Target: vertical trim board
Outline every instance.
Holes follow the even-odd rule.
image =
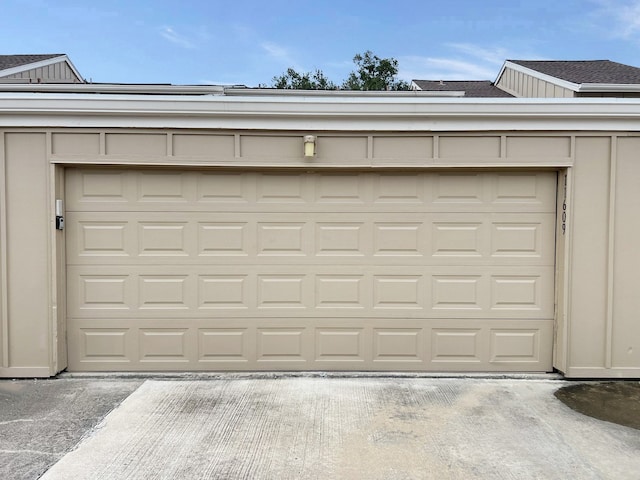
[[[573,208],[574,200],[573,177],[573,168],[566,168],[567,211],[565,235],[566,235],[564,258],[564,265],[565,273],[564,284],[565,292],[564,296],[565,304],[565,324],[566,346],[566,351],[565,356],[567,360],[567,368],[568,370],[572,362],[572,345],[570,341],[572,326],[572,314],[571,310],[572,300],[572,273],[571,269],[573,252]]]
[[[1,366],[5,368],[9,368],[9,346],[8,323],[8,306],[7,263],[7,227],[6,204],[6,173],[5,150],[5,136],[4,132],[0,132],[0,339],[2,343],[0,349],[2,355],[1,362]]]
[[[618,136],[612,136],[611,141],[610,166],[609,187],[609,210],[607,268],[607,303],[606,320],[605,343],[605,366],[608,370],[612,367],[613,355],[613,326],[614,304],[614,278],[615,256],[615,219],[616,197],[617,157],[617,146]]]

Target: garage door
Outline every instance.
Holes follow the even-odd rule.
[[[554,308],[555,172],[465,172],[407,173],[237,172],[112,169],[67,169],[66,191],[67,293],[69,368],[75,371],[116,370],[371,370],[444,371],[550,371]]]

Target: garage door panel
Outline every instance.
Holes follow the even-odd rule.
[[[215,315],[244,316],[287,316],[293,314],[307,317],[338,316],[404,316],[430,318],[462,316],[468,318],[504,318],[516,314],[524,318],[553,317],[553,267],[463,266],[401,266],[315,266],[312,273],[306,265],[216,266],[140,265],[134,272],[127,266],[82,266],[68,266],[68,310],[71,317],[92,317],[129,316],[134,312],[142,317],[175,315],[175,311],[183,311],[185,316],[200,317]]]
[[[157,326],[148,328],[140,328],[137,333],[138,349],[138,356],[140,363],[144,364],[151,363],[162,363],[169,362],[175,365],[194,363],[194,351],[188,346],[194,343],[196,332],[191,329],[185,328],[162,328]]]
[[[141,171],[135,176],[136,184],[136,197],[129,200],[139,204],[163,204],[167,203],[174,204],[183,204],[194,203],[196,199],[194,188],[190,188],[194,178],[186,172],[160,171],[149,170],[151,171]]]
[[[310,218],[309,214],[290,213],[218,214],[214,213],[104,212],[96,220],[97,212],[69,212],[67,218],[68,264],[203,264],[271,264],[290,263],[309,264],[344,263],[446,265],[453,263],[475,265],[552,265],[554,257],[554,215],[541,213],[522,214],[502,213],[398,213],[394,214],[374,213],[320,213]]]
[[[379,209],[384,205],[388,206],[390,204],[396,207],[396,209],[408,206],[419,206],[425,204],[430,185],[430,180],[421,175],[411,174],[396,174],[378,175],[372,176],[372,199]]]
[[[241,212],[267,211],[272,212],[367,212],[471,212],[555,212],[555,172],[449,173],[417,173],[411,174],[362,173],[354,174],[282,173],[259,173],[169,172],[158,170],[77,169],[68,172],[67,209],[74,211],[152,211],[182,212],[186,211]]]
[[[79,361],[87,361],[112,364],[117,363],[131,363],[136,350],[135,346],[131,344],[131,326],[115,327],[101,326],[94,328],[88,327],[77,329],[70,328],[69,332],[72,339],[71,345],[78,350],[76,354],[71,356],[81,359]]]
[[[99,220],[95,220],[95,214],[79,215],[69,212],[66,218],[66,235],[67,249],[76,259],[68,259],[77,263],[81,259],[92,256],[97,257],[110,258],[115,256],[124,257],[134,257],[137,253],[134,249],[136,242],[136,233],[135,229],[128,220],[117,214],[108,216]],[[87,258],[87,262],[96,262]]]
[[[358,173],[352,174],[321,174],[311,176],[306,175],[306,178],[313,183],[313,189],[315,194],[313,198],[314,203],[322,204],[365,205],[371,202],[372,192],[372,188],[371,177],[367,174]]]
[[[91,207],[93,208],[100,207],[105,211],[110,211],[114,209],[126,209],[133,199],[131,182],[135,178],[128,170],[102,169],[69,169],[65,172],[66,184],[65,188],[67,209],[73,210]]]
[[[66,188],[67,302],[70,366],[71,370],[364,370],[539,371],[550,370],[554,307],[555,172],[475,172],[471,171],[403,172],[234,172],[69,168]]]
[[[519,205],[522,207],[537,207],[541,211],[554,212],[556,205],[555,188],[555,172],[540,172],[536,173],[526,172],[500,172],[488,178],[490,197],[491,202],[498,210],[500,205]]]
[[[106,312],[111,311],[129,311],[137,308],[136,297],[134,287],[135,278],[124,270],[96,273],[89,270],[74,272],[69,269],[68,274],[67,292],[69,304],[68,313],[72,316],[80,316],[82,312],[103,312],[103,316],[114,315]]]
[[[195,178],[196,204],[204,204],[213,209],[216,204],[234,208],[238,205],[248,204],[255,202],[255,176],[251,176],[240,172],[201,172],[194,175]]]
[[[71,369],[92,371],[109,370],[226,370],[270,370],[279,369],[302,370],[378,370],[503,371],[550,370],[552,320],[496,320],[470,323],[467,319],[438,319],[424,320],[321,318],[311,324],[305,319],[292,318],[272,320],[267,324],[256,318],[196,320],[186,324],[183,319],[166,319],[162,320],[129,318],[110,320],[108,328],[99,320],[81,321],[71,319],[69,324]]]
[[[253,345],[253,338],[255,338],[255,329],[247,326],[245,327],[234,326],[224,327],[225,326],[217,327],[211,326],[209,327],[197,328],[198,343],[197,346],[197,363],[202,364],[209,364],[213,365],[222,363],[240,365],[247,364],[255,361],[255,357]]]

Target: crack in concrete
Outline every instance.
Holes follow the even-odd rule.
[[[8,450],[0,449],[0,454],[4,453],[11,454],[29,453],[42,455],[53,456],[57,455],[56,453],[52,452],[45,452],[37,450],[26,449],[20,450]]]
[[[36,420],[32,419],[13,419],[15,420],[1,421],[0,422],[0,426],[5,425],[12,424],[10,423],[29,422],[33,422]]]

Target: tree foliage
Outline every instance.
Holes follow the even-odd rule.
[[[397,79],[398,67],[398,61],[393,58],[381,58],[369,51],[362,54],[357,54],[352,58],[357,68],[349,74],[348,78],[342,82],[340,88],[344,90],[368,90],[372,91],[389,90],[409,90],[410,86],[407,82]],[[290,67],[284,74],[272,78],[272,87],[280,89],[321,90],[332,90],[339,89],[337,85],[326,77],[322,71],[318,69],[312,72],[300,73]]]
[[[342,88],[346,90],[361,90],[365,91],[390,90],[409,90],[409,84],[396,78],[398,71],[398,61],[393,58],[381,58],[369,51],[367,51],[363,54],[355,54],[353,61],[357,67],[357,71],[352,71],[347,79],[342,83]]]
[[[285,73],[279,76],[273,77],[272,83],[273,87],[280,89],[316,90],[334,90],[338,88],[333,82],[325,77],[322,71],[316,69],[314,72],[298,73],[293,68],[289,68]]]

